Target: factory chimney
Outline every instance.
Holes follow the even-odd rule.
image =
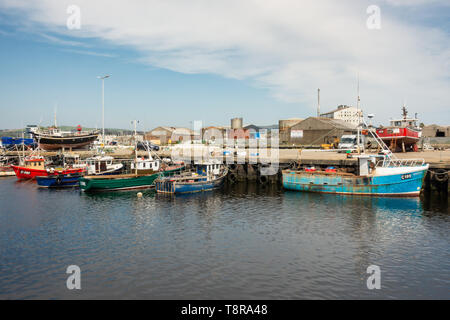
[[[318,100],[317,113],[317,117],[320,117],[320,87],[318,90]]]

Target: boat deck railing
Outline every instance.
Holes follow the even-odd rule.
[[[425,164],[425,160],[423,158],[421,159],[399,159],[385,158],[387,159],[380,160],[378,161],[376,166],[379,167],[411,167],[422,166]]]

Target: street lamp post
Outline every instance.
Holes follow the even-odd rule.
[[[109,76],[111,75],[107,75],[103,76],[98,76],[97,78],[102,80],[102,140],[103,148],[105,144],[105,134],[104,117],[104,79],[111,77]]]

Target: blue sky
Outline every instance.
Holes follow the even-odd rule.
[[[381,30],[367,30],[365,9],[371,2],[342,1],[338,6],[332,1],[303,2],[300,6],[298,1],[216,1],[169,2],[154,1],[142,2],[130,1],[122,5],[101,1],[20,1],[0,0],[0,128],[17,128],[25,124],[50,125],[53,120],[53,111],[57,103],[58,124],[101,127],[101,82],[95,77],[106,73],[113,76],[105,81],[106,127],[131,128],[131,119],[140,119],[140,129],[146,130],[159,125],[190,126],[190,121],[201,120],[207,125],[229,125],[230,117],[243,117],[246,124],[273,124],[282,118],[315,116],[317,88],[321,88],[321,111],[327,111],[341,104],[356,104],[356,77],[360,73],[361,103],[365,113],[376,113],[376,123],[386,123],[390,117],[399,117],[401,104],[405,99],[412,115],[416,111],[424,123],[450,124],[449,5],[444,1],[378,1],[381,12]],[[81,30],[67,30],[67,6],[76,3],[81,8]]]

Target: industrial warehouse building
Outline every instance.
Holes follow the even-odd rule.
[[[187,128],[183,128],[169,127],[160,126],[150,131],[145,134],[145,140],[149,141],[155,144],[162,145],[172,144],[176,143],[180,143],[184,141],[190,141],[194,139],[193,131]]]
[[[357,132],[353,125],[340,120],[320,117],[310,117],[289,127],[283,129],[284,131],[283,135],[280,134],[280,144],[311,146],[319,146],[322,144],[329,144],[334,142],[338,138],[345,134],[353,134]]]
[[[432,125],[428,125],[423,127],[422,132],[422,136],[425,137],[429,138],[440,137],[450,137],[450,126],[441,126],[433,124]]]

